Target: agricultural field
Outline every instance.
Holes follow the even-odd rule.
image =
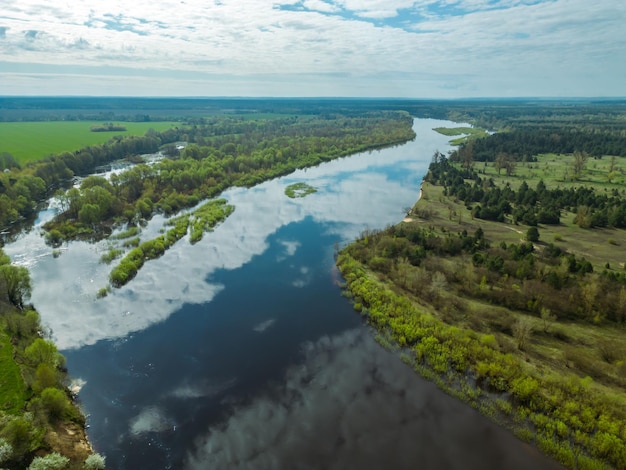
[[[98,121],[47,121],[43,122],[0,122],[0,154],[5,152],[11,154],[21,165],[54,154],[66,151],[74,151],[90,145],[99,144],[106,142],[116,135],[144,135],[150,128],[158,132],[181,124],[176,122],[124,122],[120,124],[128,130],[124,132],[93,132],[89,129],[93,126],[103,125]]]

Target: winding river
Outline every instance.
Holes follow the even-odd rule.
[[[96,450],[106,456],[108,468],[288,469],[415,468],[427,469],[558,468],[555,464],[417,375],[392,354],[379,347],[340,291],[333,259],[334,248],[355,238],[360,232],[398,222],[418,197],[420,183],[435,150],[448,151],[447,137],[435,133],[431,128],[458,124],[417,118],[413,125],[418,137],[405,145],[351,156],[260,184],[252,189],[232,188],[222,195],[237,208],[232,216],[195,246],[183,239],[159,259],[147,262],[133,281],[98,301],[95,293],[107,284],[109,266],[99,263],[100,256],[109,249],[106,241],[95,244],[75,242],[63,247],[58,257],[44,244],[38,226],[53,215],[52,209],[41,212],[35,228],[4,248],[14,261],[30,268],[34,287],[32,300],[66,358],[69,371],[81,387],[79,397],[89,422],[88,434]],[[287,185],[304,180],[319,191],[304,198],[290,199],[283,194]],[[156,216],[142,232],[142,240],[156,236],[164,221]]]

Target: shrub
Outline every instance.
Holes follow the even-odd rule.
[[[84,463],[84,470],[105,470],[105,457],[101,455],[96,453],[97,454],[92,454],[88,456]]]
[[[55,388],[45,388],[41,394],[41,402],[50,418],[55,419],[61,418],[69,406],[69,400],[63,391]]]
[[[532,226],[527,231],[526,235],[526,239],[531,242],[538,242],[539,240],[539,232],[537,228],[538,227]]]
[[[28,468],[28,470],[62,470],[67,468],[69,462],[68,458],[59,454],[55,452],[42,457],[35,457]]]
[[[0,438],[0,463],[2,463],[10,459],[13,453],[13,448],[4,438]]]

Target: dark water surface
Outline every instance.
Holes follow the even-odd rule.
[[[416,140],[403,146],[357,155],[296,173],[249,189],[235,188],[223,194],[237,210],[218,228],[193,247],[184,239],[158,260],[149,261],[129,285],[95,301],[96,291],[106,285],[109,267],[97,261],[109,244],[71,243],[56,260],[35,229],[4,249],[14,260],[32,269],[34,302],[66,357],[69,371],[82,387],[79,396],[89,420],[89,436],[97,451],[105,455],[110,469],[167,468],[326,469],[553,468],[558,467],[468,407],[445,395],[379,346],[339,290],[333,260],[334,245],[348,242],[366,228],[380,228],[400,220],[417,198],[420,182],[435,150],[447,151],[447,138],[432,131],[433,127],[457,124],[421,119],[415,121]],[[319,191],[302,199],[288,199],[283,192],[288,184],[305,180]],[[156,236],[164,220],[156,217],[142,233],[143,240]],[[52,215],[49,210],[40,215],[40,223]]]

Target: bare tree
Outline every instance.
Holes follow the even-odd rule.
[[[585,170],[586,165],[589,158],[589,154],[584,151],[575,151],[573,155],[574,159],[572,165],[573,174],[575,179],[580,179],[584,170]]]
[[[532,321],[528,318],[524,317],[520,317],[513,325],[512,328],[513,334],[517,342],[518,349],[523,350],[525,349],[527,344],[530,339],[532,333],[533,327]]]

